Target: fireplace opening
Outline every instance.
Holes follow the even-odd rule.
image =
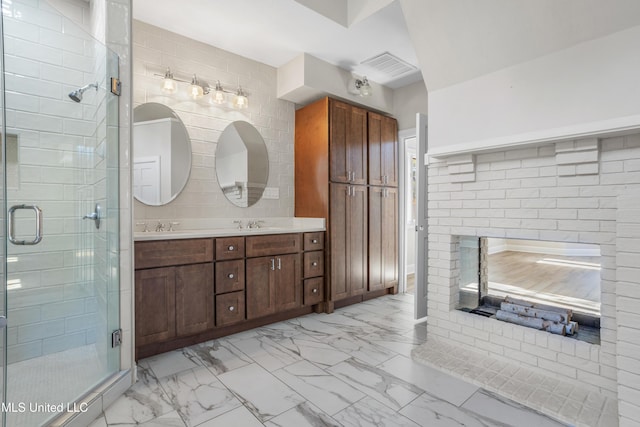
[[[598,245],[532,240],[504,239],[481,237],[459,237],[459,295],[457,309],[518,324],[545,330],[596,344],[600,343],[600,249]]]

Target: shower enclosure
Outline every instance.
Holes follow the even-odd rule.
[[[119,370],[120,356],[118,345],[119,318],[118,97],[112,93],[112,78],[118,78],[118,57],[43,0],[2,0],[1,38],[2,42],[1,99],[2,134],[1,171],[2,240],[1,251],[0,327],[2,332],[0,402],[2,406],[2,425],[12,427],[45,425],[65,412],[84,409],[73,404]],[[77,6],[87,18],[91,16],[90,2],[77,1]]]

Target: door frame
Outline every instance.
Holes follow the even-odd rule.
[[[399,166],[398,164],[399,179],[398,183],[399,187],[398,202],[398,225],[399,247],[398,266],[399,292],[406,292],[406,236],[406,192],[408,184],[406,175],[407,175],[405,158],[406,156],[406,139],[416,138],[416,128],[401,130],[398,133],[398,141],[399,151],[398,158]]]

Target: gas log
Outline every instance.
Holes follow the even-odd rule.
[[[496,318],[500,320],[561,335],[572,335],[578,332],[578,323],[571,320],[573,310],[544,304],[534,303],[524,300],[514,298],[507,296],[500,306],[500,310],[497,311]]]

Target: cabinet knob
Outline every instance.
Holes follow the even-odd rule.
[[[235,307],[234,306],[230,306],[228,309],[233,312],[235,309]]]
[[[234,278],[234,274],[233,273],[229,273],[228,276],[229,279],[233,279]]]
[[[312,243],[315,244],[319,243],[318,242],[318,239],[312,239]]]
[[[233,245],[229,245],[228,248],[229,251],[231,251],[235,250],[235,247]]]
[[[314,267],[318,265],[318,262],[314,262],[316,261],[312,262],[312,266],[314,266]]]
[[[315,287],[312,291],[312,293],[317,294],[318,293],[318,289],[316,288]]]

